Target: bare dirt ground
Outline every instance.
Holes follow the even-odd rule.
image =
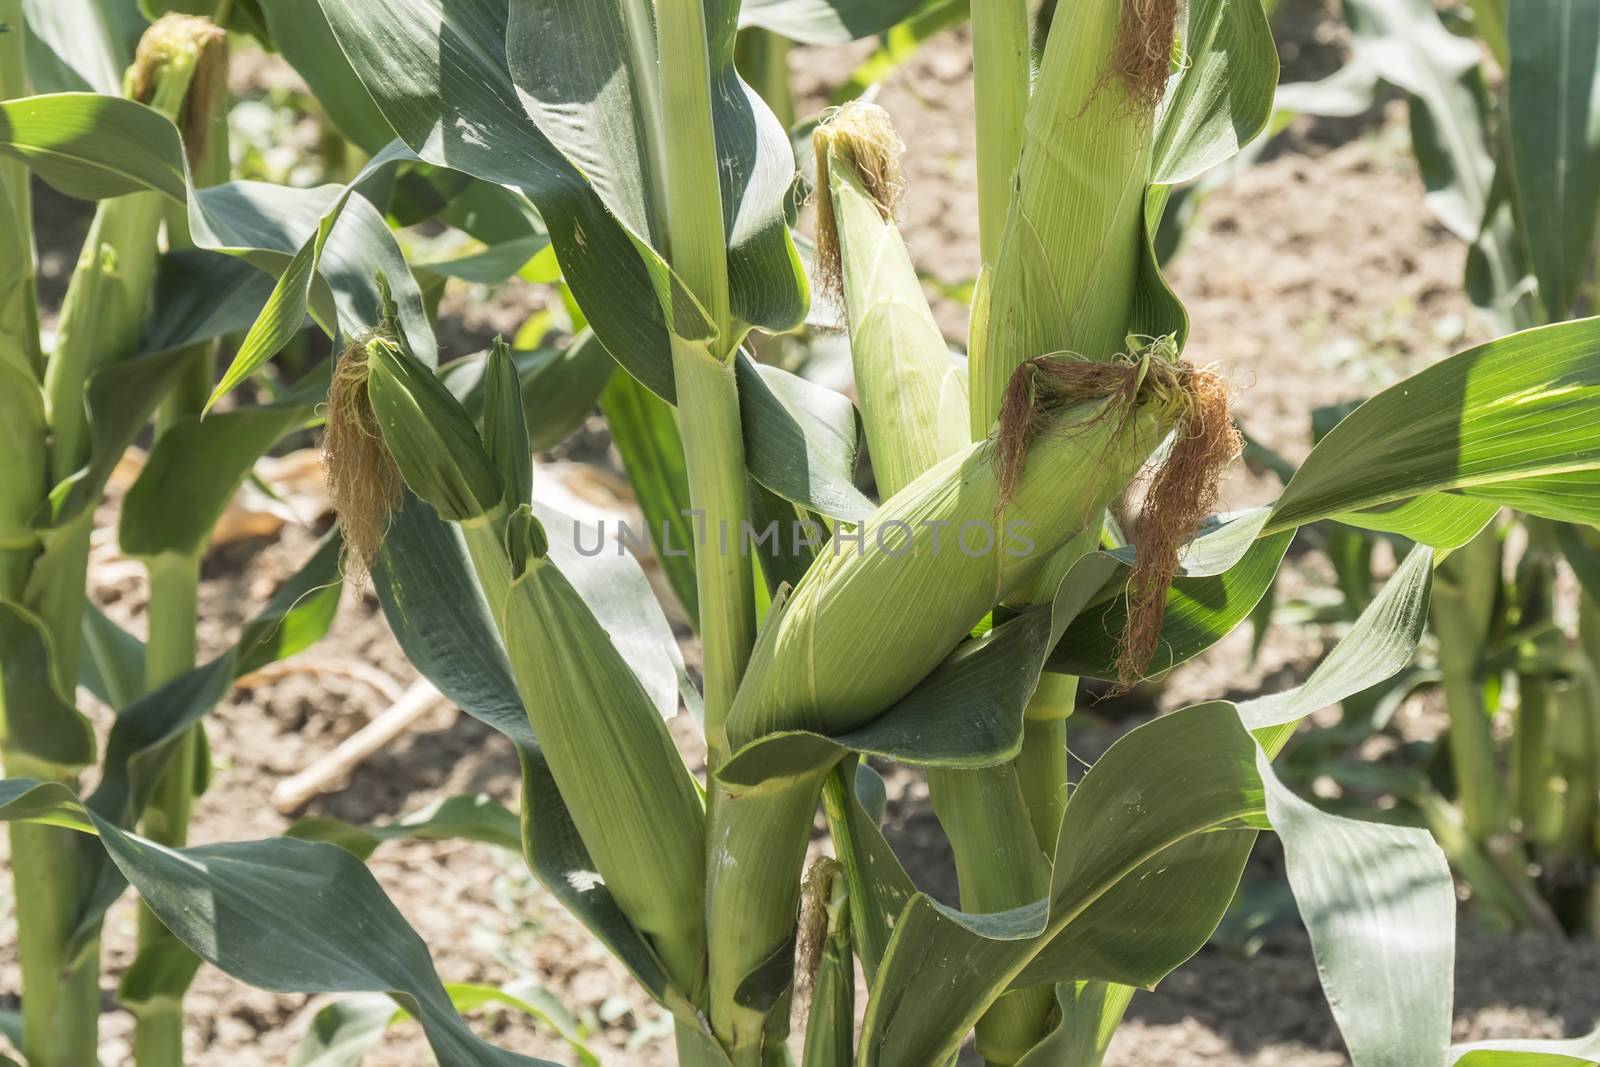
[[[1460,347],[1475,329],[1460,287],[1464,250],[1430,219],[1407,147],[1402,106],[1390,102],[1358,123],[1298,120],[1259,162],[1206,200],[1169,275],[1193,316],[1192,358],[1221,363],[1239,386],[1243,422],[1259,440],[1297,460],[1308,448],[1308,411],[1316,406],[1363,395]],[[513,804],[518,772],[510,745],[499,735],[445,706],[293,817],[278,813],[265,801],[275,784],[332,748],[388,705],[388,698],[347,671],[349,663],[366,664],[403,686],[415,677],[369,596],[349,592],[332,636],[275,678],[236,693],[207,723],[218,772],[197,810],[192,839],[198,843],[279,835],[297,815],[324,815],[362,823],[393,818],[443,796],[481,792]],[[530,978],[578,1017],[603,1062],[618,1067],[659,1067],[671,1063],[670,1030],[661,1013],[529,876],[519,858],[473,844],[396,842],[379,849],[370,868],[428,945],[445,980],[495,983]],[[1274,933],[1254,960],[1209,948],[1153,992],[1137,996],[1107,1059],[1107,1067],[1331,1067],[1346,1063],[1302,934]],[[970,72],[964,38],[957,32],[934,43],[887,83],[880,97],[911,146],[903,227],[925,272],[951,286],[970,279],[976,268]],[[1595,947],[1533,939],[1488,939],[1466,932],[1458,956],[1457,1037],[1574,1035],[1600,1020]],[[189,996],[189,1047],[194,1067],[254,1067],[285,1063],[317,1000],[257,992],[205,967]],[[206,560],[202,653],[221,651],[252,611],[311,551],[316,532],[291,526],[275,537],[229,544]],[[1329,637],[1315,628],[1279,626],[1253,664],[1240,634],[1179,673],[1158,697],[1162,707],[1292,685],[1325,648]],[[919,778],[901,770],[891,774],[890,834],[919,881],[945,900],[953,897],[953,877]],[[1320,77],[1339,62],[1339,31],[1318,0],[1290,4],[1282,25],[1287,78]],[[463,354],[485,326],[509,331],[541,296],[524,291],[455,295],[446,299],[455,354]],[[127,1063],[132,1020],[114,1005],[114,981],[130,959],[135,911],[125,900],[107,922],[103,1063]],[[143,627],[144,580],[137,567],[112,559],[92,575],[95,602],[138,633]],[[485,1014],[476,1023],[496,1043],[567,1064],[575,1057],[550,1031],[517,1014]],[[794,59],[801,96],[815,106],[850,59],[801,51]],[[415,1025],[400,1025],[366,1062],[371,1067],[409,1067],[432,1062]],[[8,878],[0,889],[0,1007],[13,1006],[17,980]],[[1103,749],[1125,712],[1105,706],[1085,714],[1073,742],[1087,753]],[[1225,490],[1227,506],[1270,500],[1278,488],[1269,474],[1240,473]],[[60,279],[72,263],[76,228],[68,221],[44,261],[45,274]],[[1300,552],[1291,562],[1282,596],[1322,581],[1317,558]],[[964,308],[946,299],[939,317],[953,341],[964,335]]]

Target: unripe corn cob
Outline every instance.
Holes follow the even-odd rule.
[[[900,187],[898,157],[902,147],[883,110],[871,104],[850,104],[840,109],[813,135],[818,163],[818,261],[824,283],[843,303],[849,326],[853,368],[873,468],[882,497],[892,496],[937,461],[964,449],[968,442],[966,388],[930,310],[919,279],[893,218]]]
[[[857,728],[908,692],[940,662],[994,606],[1028,581],[1051,554],[1085,528],[1134,476],[1179,413],[1163,400],[1128,408],[1125,397],[1080,403],[1048,415],[1026,450],[1025,466],[1007,498],[995,438],[976,443],[933,467],[873,512],[856,535],[835,538],[791,595],[781,618],[762,639],[729,721],[735,745],[774,730],[799,728],[831,733]]]
[[[1184,398],[1163,387],[1140,392],[1140,368],[1124,366],[1126,390],[1099,389],[1100,398],[1040,410],[936,465],[883,504],[861,527],[861,551],[841,547],[843,530],[811,567],[782,608],[769,616],[730,716],[729,732],[735,748],[774,731],[801,729],[837,734],[863,725],[915,687],[1007,593],[1030,580],[1044,560],[1100,514],[1184,411]],[[798,767],[792,775],[742,789],[718,781],[709,837],[714,856],[723,857],[710,869],[711,1022],[738,1067],[759,1061],[767,1014],[740,995],[743,983],[782,951],[793,934],[796,883],[824,771]],[[965,523],[997,534],[992,551],[968,554],[955,541]],[[1008,529],[1032,540],[1031,552],[1008,555],[1000,538]]]
[[[1155,104],[1163,90],[1174,33],[1177,0],[1081,0],[1058,9],[1026,116],[1026,134],[998,260],[986,268],[974,306],[971,379],[974,436],[989,432],[1011,373],[1026,359],[1064,350],[1092,360],[1108,359],[1124,349],[1131,318],[1142,249],[1146,189],[1150,180]]]
[[[407,353],[395,342],[379,335],[366,343],[368,370],[367,392],[387,449],[411,490],[429,503],[447,520],[463,521],[481,516],[499,505],[503,496],[502,482],[469,416],[431,369]]]
[[[411,490],[461,527],[493,617],[500,627],[520,694],[553,778],[594,865],[622,912],[650,941],[679,991],[692,1002],[705,982],[704,814],[701,796],[651,698],[582,598],[547,556],[545,531],[523,501],[530,475],[526,432],[508,351],[498,344],[490,356],[485,418],[486,444],[457,400],[402,344],[379,333],[346,353],[342,362],[354,361],[339,399],[330,401],[330,432],[343,422],[341,445],[327,448],[331,484],[337,486],[392,465]],[[335,501],[379,511],[378,516],[353,516],[381,536],[390,501],[335,492]]]
[[[595,617],[560,571],[543,556],[542,532],[524,507],[506,524],[512,577],[504,608],[504,636],[518,686],[553,777],[596,868],[625,915],[649,939],[678,988],[692,1001],[699,997],[705,968],[704,905],[704,816],[700,794],[653,702]]]
[[[845,105],[816,131],[819,272],[839,288],[849,323],[854,375],[879,493],[890,497],[938,461],[963,450],[969,445],[969,421],[965,383],[959,378],[892,215],[900,186],[898,161],[902,146],[885,113],[872,104]],[[929,768],[927,785],[955,857],[963,908],[976,912],[1003,911],[1045,895],[1050,877],[1045,847],[1037,844],[1019,774],[1009,763],[978,769]],[[977,1047],[989,1062],[1010,1063],[1040,1039],[1055,1001],[1053,988],[1008,993],[977,1024]]]

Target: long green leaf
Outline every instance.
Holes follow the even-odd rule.
[[[1427,830],[1361,821],[1322,812],[1279,783],[1264,753],[1258,755],[1258,769],[1266,790],[1268,816],[1283,842],[1287,875],[1311,940],[1320,978],[1355,1067],[1444,1067],[1450,1035],[1455,949],[1455,891],[1446,856]]]
[[[21,0],[27,27],[27,68],[29,81],[36,92],[81,91],[117,96],[121,93],[123,75],[132,60],[145,21],[134,5],[118,0]]]
[[[506,0],[405,0],[378,20],[358,0],[319,0],[338,41],[382,113],[401,137],[428,161],[520,189],[540,209],[570,287],[605,346],[638,379],[667,400],[674,397],[666,330],[668,318],[683,337],[700,336],[699,313],[647,238],[619,222],[597,191],[525,112],[508,67],[508,5]],[[793,159],[775,169],[776,153],[789,154],[788,143],[764,106],[731,80],[731,23],[720,5],[712,17],[724,105],[732,119],[724,124],[722,145],[733,165],[721,168],[731,246],[730,265],[734,314],[745,322],[779,330],[796,324],[804,311],[804,280],[787,248],[781,270],[770,250],[788,235],[773,232],[775,181],[786,186]]]
[[[416,157],[398,142],[382,150],[350,185],[302,191],[240,181],[202,190],[192,189],[178,131],[163,115],[123,98],[69,93],[0,102],[0,151],[22,159],[67,195],[96,199],[149,189],[187,206],[192,239],[199,248],[242,255],[259,268],[282,274],[266,305],[247,334],[216,395],[223,395],[297,334],[309,309],[331,334],[336,326],[352,336],[380,321],[380,298],[373,276],[385,273],[399,306],[401,322],[416,354],[431,365],[437,358],[418,292],[391,233],[376,210],[356,191],[398,162]],[[331,297],[312,299],[319,273],[332,291]]]
[[[740,25],[763,27],[802,43],[835,45],[886,32],[897,24],[940,5],[944,0],[745,0],[740,9]]]
[[[1003,914],[978,916],[957,913],[918,894],[902,913],[876,984],[863,1036],[863,1063],[882,1067],[934,1063],[951,1053],[984,1009],[1013,981],[1035,982],[1071,976],[1150,985],[1198,949],[1223,912],[1248,850],[1226,844],[1265,825],[1265,799],[1256,762],[1258,746],[1274,753],[1286,737],[1286,727],[1329,700],[1346,698],[1402,665],[1421,636],[1431,573],[1431,552],[1419,547],[1310,684],[1272,705],[1235,707],[1222,702],[1197,706],[1150,723],[1125,736],[1090,770],[1069,803],[1060,836],[1051,900]],[[1152,899],[1182,904],[1161,914],[1167,931],[1150,932]],[[1086,949],[1112,973],[1081,973]],[[1139,899],[1151,879],[1159,896]],[[1128,935],[1135,914],[1140,936]],[[1166,862],[1179,865],[1168,877]]]
[[[1566,1040],[1493,1040],[1456,1045],[1450,1051],[1452,1067],[1576,1067],[1600,1062],[1600,1030],[1582,1037]]]
[[[170,425],[157,440],[141,473],[125,497],[119,521],[119,543],[125,555],[150,558],[165,552],[197,557],[209,542],[211,531],[257,460],[286,433],[306,425],[314,416],[314,403],[254,405],[203,419],[189,416]]]
[[[1197,0],[1189,6],[1184,38],[1185,64],[1172,83],[1158,117],[1152,174],[1155,184],[1175,184],[1192,179],[1235,154],[1262,132],[1272,114],[1278,78],[1278,60],[1270,24],[1258,0]]]
[[[1265,531],[1270,534],[1331,516],[1355,522],[1351,513],[1407,500],[1425,493],[1447,491],[1521,508],[1543,517],[1589,522],[1600,520],[1600,319],[1585,319],[1521,332],[1455,355],[1377,395],[1336,426],[1309,454],[1276,506]],[[1415,536],[1425,529],[1399,531]]]
[[[1352,30],[1352,46],[1358,61],[1412,96],[1411,118],[1413,143],[1428,191],[1428,203],[1443,224],[1464,241],[1475,240],[1486,216],[1495,164],[1487,143],[1487,97],[1480,68],[1480,51],[1476,43],[1450,33],[1430,0],[1346,0],[1345,11]]]
[[[1600,6],[1584,0],[1518,0],[1507,8],[1510,53],[1508,135],[1518,213],[1547,319],[1560,320],[1568,316],[1591,269],[1590,254],[1596,241],[1596,228],[1588,222],[1600,214]]]
[[[58,689],[53,681],[52,650],[45,625],[20,605],[0,601],[0,691],[4,697],[6,714],[0,741],[9,757],[26,756],[34,773],[46,773],[47,767],[64,776],[93,763],[97,744],[91,724]]]
[[[426,947],[358,859],[338,847],[284,838],[172,850],[95,821],[107,851],[161,922],[198,955],[240,981],[275,992],[384,992],[394,997],[419,1020],[442,1067],[554,1067],[547,1062],[495,1048],[473,1034],[456,1011],[434,969]]]

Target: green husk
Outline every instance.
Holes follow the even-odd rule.
[[[499,473],[504,486],[504,505],[512,510],[532,499],[532,457],[518,371],[509,349],[502,338],[496,337],[485,366],[484,387],[483,440],[487,457]]]
[[[1135,284],[1143,251],[1145,195],[1151,169],[1154,103],[1166,81],[1164,68],[1156,86],[1149,58],[1158,41],[1170,57],[1176,7],[1173,0],[1083,0],[1063,7],[1054,18],[1025,120],[1026,131],[1012,200],[997,260],[985,270],[986,305],[975,301],[970,382],[977,426],[992,425],[1011,374],[1024,360],[1063,351],[1091,360],[1107,360],[1123,350],[1134,308]]]
[[[894,221],[895,205],[903,189],[898,159],[903,147],[882,110],[868,103],[842,106],[816,132],[819,275],[841,297],[849,326],[854,377],[879,493],[891,497],[940,460],[964,450],[969,443],[966,386],[956,370]],[[1019,776],[1010,765],[970,770],[931,768],[927,777],[935,808],[955,855],[963,908],[976,912],[1005,911],[1043,896],[1049,887],[1049,867],[1034,835]],[[978,1048],[988,1062],[1012,1063],[1041,1037],[1055,998],[1049,989],[1008,994],[979,1021]],[[1021,38],[1024,57],[1027,50],[1025,11]],[[1021,105],[1014,115],[1020,131]],[[1026,77],[1019,81],[1026,101]]]
[[[406,351],[400,344],[379,335],[366,343],[368,368],[367,394],[385,446],[409,488],[448,520],[458,522],[480,517],[499,505],[504,494],[501,479],[470,417],[431,369]]]
[[[867,440],[880,493],[890,497],[936,462],[967,446],[965,386],[930,310],[913,263],[894,222],[895,205],[902,190],[898,157],[903,148],[882,110],[871,104],[851,104],[839,109],[814,134],[818,163],[818,264],[825,288],[842,301],[849,326],[853,367]]]
[[[1132,387],[1061,405],[1041,395],[1042,410],[932,467],[881,506],[855,533],[840,529],[782,606],[773,606],[728,722],[734,748],[769,733],[795,729],[837,734],[861,726],[917,685],[1006,595],[1030,581],[1047,557],[1092,522],[1132,476],[1182,413],[1182,403],[1166,389]],[[754,1002],[740,990],[792,944],[799,869],[826,769],[804,767],[750,789],[715,783],[710,838],[715,857],[709,890],[712,1022],[737,1066],[758,1062],[771,1005]],[[963,552],[954,540],[963,522],[998,531],[990,552]],[[999,532],[1026,533],[1032,551],[1007,553]],[[1016,826],[1032,839],[1019,798]],[[842,547],[859,533],[862,551]]]
[[[1003,436],[975,444],[935,466],[883,504],[855,533],[834,539],[794,591],[781,618],[763,634],[729,723],[735,745],[778,729],[808,729],[835,734],[861,725],[907,692],[944,658],[991,608],[1030,581],[1048,557],[1093,522],[1131,480],[1180,413],[1170,398],[1102,397],[1039,415],[1023,444]]]
[[[504,636],[517,683],[552,775],[599,873],[625,915],[652,943],[677,987],[692,1001],[700,996],[705,970],[704,898],[705,866],[704,817],[700,794],[655,706],[598,621],[560,571],[544,555],[543,532],[525,508],[507,524],[511,582],[504,604]]]

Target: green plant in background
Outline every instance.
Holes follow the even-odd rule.
[[[1431,617],[1438,650],[1427,673],[1404,676],[1387,701],[1376,694],[1368,704],[1385,716],[1366,724],[1381,729],[1394,702],[1418,683],[1438,680],[1450,715],[1446,752],[1427,781],[1411,775],[1391,784],[1434,829],[1488,917],[1504,925],[1547,930],[1592,931],[1600,910],[1594,879],[1597,846],[1592,769],[1600,760],[1600,693],[1592,651],[1597,587],[1593,535],[1581,509],[1534,507],[1512,495],[1503,503],[1530,511],[1490,523],[1441,565]],[[1442,14],[1431,3],[1346,0],[1344,10],[1352,31],[1352,64],[1334,80],[1369,104],[1379,80],[1397,87],[1407,95],[1413,148],[1432,210],[1446,229],[1469,244],[1465,289],[1495,333],[1562,321],[1593,307],[1596,227],[1588,222],[1600,212],[1600,14],[1589,5],[1472,3]],[[1360,611],[1372,588],[1371,537],[1334,529],[1325,534],[1350,617]],[[1490,721],[1503,703],[1513,709],[1510,742],[1497,740]],[[1568,612],[1558,589],[1564,571],[1577,577],[1577,610]],[[1362,723],[1352,721],[1342,734],[1359,741]],[[1329,424],[1349,407],[1317,413]],[[1361,773],[1334,766],[1360,786]],[[1304,100],[1316,111],[1316,94],[1298,93]]]
[[[6,189],[3,360],[6,446],[14,463],[4,485],[0,755],[7,773],[67,783],[97,763],[98,781],[88,803],[100,816],[172,845],[184,841],[193,801],[211,771],[198,718],[226,697],[234,678],[315,642],[328,627],[339,593],[336,541],[319,552],[220,656],[196,666],[196,600],[200,562],[215,522],[257,459],[283,437],[312,425],[327,379],[315,375],[260,402],[199,418],[212,389],[217,337],[245,332],[273,287],[266,270],[284,271],[328,204],[328,190],[301,193],[227,182],[226,48],[220,29],[200,17],[168,14],[145,29],[124,81],[127,98],[75,91],[27,97],[30,78],[75,86],[117,60],[122,42],[114,32],[66,34],[51,9],[17,2],[0,11],[7,83],[0,90],[0,180]],[[11,842],[25,1008],[12,1032],[30,1065],[94,1063],[101,1006],[99,940],[103,917],[126,884],[103,853],[62,829],[18,823]],[[146,564],[150,580],[148,643],[135,639],[87,604],[84,589],[94,511],[115,465],[153,418],[155,432],[145,464],[122,501],[118,535],[123,553]],[[200,960],[147,911],[140,916],[137,955],[118,988],[119,1001],[137,1017],[134,1057],[141,1065],[182,1063],[182,998]],[[99,202],[52,339],[39,334],[29,170],[69,195]],[[386,228],[374,217],[378,233],[323,235],[359,281],[332,289],[348,301],[374,289],[370,274],[388,252],[404,268]],[[90,723],[71,700],[80,684],[119,713],[99,758]],[[337,312],[325,289],[312,312],[332,324]]]
[[[893,220],[898,145],[882,114],[851,107],[818,132],[821,278],[838,286],[862,406],[748,357],[747,341],[799,325],[811,293],[784,210],[796,170],[785,128],[733,71],[740,6],[731,0],[403,0],[382,20],[357,0],[317,0],[273,36],[326,100],[338,85],[364,88],[372,162],[351,186],[314,191],[315,229],[259,261],[280,276],[207,404],[214,405],[264,366],[312,313],[344,342],[328,403],[330,476],[350,540],[407,655],[450,699],[512,740],[522,768],[522,811],[460,799],[399,823],[362,830],[318,819],[272,840],[179,848],[134,833],[167,755],[187,744],[201,701],[178,707],[173,686],[224,687],[233,667],[184,675],[121,716],[144,744],[85,804],[64,777],[6,770],[0,816],[49,833],[79,832],[96,880],[126,878],[177,942],[238,978],[274,990],[388,994],[450,1067],[539,1062],[492,1047],[466,1027],[423,946],[361,864],[382,839],[452,834],[513,848],[673,1018],[681,1064],[786,1064],[795,973],[815,971],[801,1054],[808,1066],[919,1067],[950,1062],[973,1030],[989,1063],[1098,1065],[1128,1002],[1195,953],[1220,922],[1259,831],[1276,831],[1340,1027],[1357,1065],[1557,1062],[1578,1047],[1449,1050],[1454,895],[1443,859],[1425,831],[1320,813],[1280,784],[1271,762],[1306,714],[1370,689],[1407,665],[1423,631],[1437,551],[1466,545],[1508,501],[1548,519],[1594,521],[1600,460],[1600,322],[1587,320],[1530,330],[1457,355],[1373,399],[1327,433],[1272,507],[1208,516],[1215,476],[1235,444],[1216,377],[1180,361],[1187,322],[1151,251],[1169,189],[1233,155],[1268,121],[1277,72],[1260,4],[1194,0],[1174,64],[1177,6],[1157,0],[1091,0],[1056,11],[1031,78],[1029,9],[996,3],[976,21],[983,256],[965,368],[950,361]],[[592,348],[618,364],[601,396],[616,439],[643,442],[629,466],[649,515],[683,507],[695,551],[672,564],[704,647],[704,694],[688,683],[670,627],[632,560],[583,552],[572,520],[533,503],[531,448],[547,428],[511,349],[439,374],[423,297],[368,195],[391,177],[394,218],[461,180],[506,188],[539,218],[503,250],[518,269],[546,236]],[[1417,543],[1304,686],[1246,703],[1206,702],[1155,720],[1119,740],[1067,796],[1064,728],[1075,676],[1120,680],[1173,668],[1221,639],[1255,610],[1298,527],[1332,518]],[[184,203],[197,246],[240,249],[217,232],[242,190],[191,189],[171,125],[136,105],[91,96],[7,102],[5,148],[60,184],[101,195],[153,187]],[[959,860],[961,910],[918,893],[881,835],[882,787],[862,754],[929,767],[937,811]],[[700,717],[708,757],[704,784],[694,778],[664,725],[682,702]],[[1104,518],[1152,456],[1160,465],[1130,537]],[[837,856],[801,877],[819,801]],[[864,433],[883,499],[866,499],[853,480]],[[784,7],[848,25],[857,5],[790,2]],[[254,189],[262,220],[290,215],[290,197]],[[857,962],[871,989],[858,1039],[851,991]],[[565,383],[577,367],[547,358],[534,367]],[[309,59],[318,25],[338,47]]]

